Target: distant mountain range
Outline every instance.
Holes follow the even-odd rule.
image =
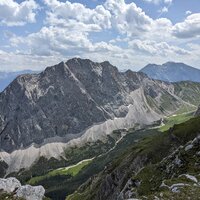
[[[162,65],[153,64],[149,64],[140,70],[139,72],[142,72],[148,75],[150,78],[165,81],[172,82],[187,81],[200,82],[200,70],[196,68],[187,65],[183,63],[168,62]],[[27,70],[23,70],[23,71],[10,72],[6,72],[0,71],[0,92],[4,90],[17,76],[24,74],[28,74],[39,73],[38,71]],[[124,72],[126,71],[121,71]]]
[[[6,163],[11,167],[10,171],[17,170],[28,167],[41,155],[45,157],[52,157],[59,158],[65,148],[71,146],[78,145],[90,142],[94,142],[103,138],[114,130],[134,127],[136,124],[143,125],[151,124],[155,121],[160,120],[163,116],[171,114],[186,106],[189,109],[195,109],[197,104],[194,100],[198,101],[198,97],[200,93],[200,85],[192,85],[189,96],[185,94],[188,88],[188,84],[172,84],[153,80],[143,73],[129,71],[123,72],[119,72],[117,68],[106,61],[101,63],[97,63],[87,59],[74,58],[66,62],[62,62],[57,65],[48,68],[44,71],[38,74],[27,74],[18,76],[0,95],[0,143],[1,151],[5,151],[11,153],[10,155],[0,153],[0,157],[11,157],[10,161],[15,160],[24,161],[19,163]],[[29,154],[27,154],[29,146],[33,154],[31,158],[25,159]],[[19,150],[12,154],[13,150]]]
[[[37,73],[37,72],[29,70],[22,70],[24,71],[10,72],[5,72],[1,71],[3,72],[0,71],[0,92],[4,90],[17,76],[24,74],[28,74]]]
[[[54,200],[63,199],[89,178],[91,174],[94,174],[104,169],[106,164],[110,162],[114,156],[117,158],[119,151],[122,153],[126,148],[128,140],[130,145],[138,140],[143,134],[148,135],[154,132],[153,126],[157,127],[165,122],[165,117],[182,113],[196,110],[200,103],[200,83],[185,81],[173,83],[156,80],[148,77],[145,73],[128,70],[122,73],[114,66],[107,61],[99,63],[86,59],[74,58],[69,60],[47,68],[40,73],[24,72],[12,81],[0,94],[0,178],[6,175],[16,177],[23,183],[29,180],[31,184],[43,185],[50,197]],[[86,161],[93,163],[91,167],[85,174],[78,173],[78,177],[64,174],[64,178],[56,177],[49,177],[49,171],[60,169],[65,169],[69,166],[83,165]],[[176,139],[173,132],[172,139],[175,143],[180,139]],[[118,178],[125,184],[127,180],[120,177]],[[149,155],[153,155],[160,150],[157,149]],[[92,162],[94,157],[99,158],[99,160]],[[119,190],[115,190],[113,194],[119,194]],[[116,198],[106,198],[102,197],[101,199],[118,199]],[[36,179],[40,176],[44,176],[43,179]],[[150,132],[142,132],[147,128]],[[106,193],[103,189],[99,194]],[[117,150],[119,144],[123,145]],[[138,154],[143,148],[137,150]],[[130,129],[134,134],[129,134]],[[134,131],[139,131],[136,136]],[[162,143],[155,147],[163,146]],[[107,153],[111,153],[108,159]],[[130,170],[134,169],[127,165]],[[125,134],[127,137],[124,141]],[[123,144],[119,142],[123,140]],[[103,158],[100,156],[107,156]],[[112,181],[111,188],[113,188]]]
[[[164,81],[172,82],[187,81],[200,82],[200,70],[196,68],[189,66],[183,63],[168,62],[162,65],[150,64],[147,65],[147,66],[140,70],[140,72],[142,72],[146,74],[151,78]]]

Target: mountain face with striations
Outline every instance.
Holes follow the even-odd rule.
[[[100,140],[104,138],[114,130],[134,127],[136,124],[141,126],[150,124],[161,119],[164,116],[174,113],[183,107],[195,109],[196,105],[181,97],[183,86],[154,80],[149,78],[143,73],[133,72],[129,70],[125,72],[119,72],[117,68],[113,66],[108,62],[96,63],[89,60],[75,58],[48,68],[39,74],[32,74],[22,75],[16,78],[0,95],[0,159],[7,164],[9,168],[9,172],[17,171],[23,168],[28,168],[40,157],[52,158],[60,159],[63,155],[64,150],[69,147],[82,145]],[[198,84],[192,92],[199,96],[200,87]]]
[[[187,65],[183,63],[180,63],[168,62],[162,65],[150,64],[139,71],[142,72],[146,74],[150,77],[154,79],[165,81],[174,82],[183,81],[187,81],[200,82],[200,70]]]

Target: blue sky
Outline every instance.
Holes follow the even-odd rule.
[[[40,70],[64,60],[74,57],[88,58],[100,62],[106,60],[117,66],[121,70],[129,68],[136,71],[149,63],[155,63],[160,64],[169,61],[184,62],[200,69],[200,0],[125,0],[73,0],[69,1],[53,0],[0,0],[0,71],[13,71],[25,69]]]

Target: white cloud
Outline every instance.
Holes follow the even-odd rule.
[[[7,71],[16,71],[25,69],[40,70],[45,68],[45,66],[51,66],[54,64],[56,64],[63,60],[63,56],[62,58],[58,56],[41,56],[26,54],[24,54],[16,52],[9,52],[1,51],[0,49],[0,61],[1,65],[0,70]]]
[[[100,30],[106,28],[110,28],[111,24],[110,21],[110,16],[111,18],[110,12],[105,9],[102,5],[97,6],[95,9],[90,9],[79,3],[72,3],[68,1],[64,3],[56,0],[44,0],[45,4],[49,7],[50,11],[47,12],[48,17],[47,18],[47,23],[53,25],[60,25],[64,26],[73,21],[73,24],[80,23],[84,23],[85,27],[87,26],[93,29],[93,27],[96,27],[95,30]]]
[[[112,26],[118,30],[122,34],[126,33],[129,35],[137,35],[145,32],[150,30],[151,24],[151,18],[146,15],[142,10],[141,8],[137,7],[135,3],[126,4],[123,0],[107,0],[105,4],[105,8],[110,11],[111,15]]]
[[[158,11],[158,12],[163,13],[167,13],[168,12],[168,8],[167,7],[163,7],[163,8]]]
[[[164,3],[168,4],[172,4],[173,0],[164,0]]]
[[[173,35],[177,37],[178,38],[190,38],[199,37],[200,35],[200,13],[195,13],[197,14],[193,14],[187,17],[184,22],[178,23],[173,27]]]
[[[192,13],[193,12],[189,10],[184,13],[187,15],[191,15]]]
[[[172,0],[143,0],[149,3],[158,4],[162,3],[169,4],[170,4],[174,1]]]
[[[12,0],[1,0],[0,3],[0,25],[15,26],[21,26],[26,24],[27,23],[33,23],[37,20],[35,18],[36,14],[35,12],[39,7],[34,0],[26,0],[20,3],[18,3]]]
[[[43,27],[39,32],[30,34],[26,37],[13,37],[9,40],[13,46],[18,47],[21,45],[25,46],[30,50],[24,53],[28,54],[40,56],[68,56],[81,55],[87,53],[99,52],[106,53],[110,51],[114,52],[120,50],[120,48],[111,44],[103,42],[92,43],[88,38],[88,34],[84,32],[80,32],[72,30],[69,30],[65,28],[51,26],[49,27]]]
[[[4,33],[10,36],[9,45],[12,45],[13,49],[18,49],[10,53],[4,53],[4,55],[0,55],[0,66],[14,66],[19,69],[19,66],[27,68],[34,67],[44,67],[69,58],[77,56],[84,58],[89,58],[95,61],[99,61],[108,60],[115,64],[121,68],[125,66],[134,66],[141,67],[150,62],[160,63],[172,60],[184,62],[191,59],[191,66],[193,58],[196,63],[199,58],[192,53],[197,51],[188,46],[183,45],[177,37],[177,33],[184,32],[189,25],[191,29],[191,21],[196,21],[193,19],[189,19],[190,15],[184,22],[173,25],[169,19],[163,18],[152,19],[140,8],[134,3],[127,3],[123,0],[108,0],[103,4],[91,9],[80,3],[63,2],[56,0],[43,0],[45,3],[45,11],[46,15],[45,20],[45,25],[38,31],[34,33],[30,33],[25,36],[19,36],[8,33]],[[173,2],[169,0],[161,1],[168,5]],[[109,42],[104,38],[105,34],[110,34],[108,38]],[[198,19],[196,23],[196,29],[198,26]],[[96,39],[98,33],[99,39]]]
[[[157,20],[154,20],[145,14],[145,12],[134,3],[126,4],[124,0],[108,0],[102,5],[98,5],[95,9],[90,9],[79,3],[71,3],[68,1],[64,3],[56,0],[44,0],[50,9],[47,13],[47,17],[46,22],[47,24],[57,26],[64,27],[82,32],[94,32],[101,31],[107,29],[116,29],[121,34],[126,34],[130,36],[136,36],[143,35],[147,32],[152,32],[152,27],[156,27]],[[160,24],[162,20],[158,23]]]
[[[161,18],[157,20],[154,20],[144,13],[145,12],[134,3],[126,4],[124,0],[107,0],[103,5],[99,5],[95,8],[91,9],[79,3],[72,3],[68,1],[64,3],[57,0],[43,0],[49,9],[46,13],[47,13],[46,24],[55,26],[64,27],[70,30],[75,30],[81,32],[99,32],[103,30],[109,29],[113,29],[117,30],[121,34],[132,36],[142,36],[154,33],[157,37],[160,33],[160,35],[166,35],[167,29],[171,28],[171,22],[167,19]],[[170,27],[165,27],[164,33],[162,34],[160,28],[167,25],[170,25]],[[166,7],[163,11],[166,11]]]
[[[143,0],[149,3],[158,4],[163,0]]]
[[[184,49],[177,47],[173,45],[169,45],[168,43],[164,42],[162,42],[158,43],[157,41],[145,40],[146,41],[138,40],[134,40],[129,42],[129,46],[137,51],[139,51],[143,53],[145,53],[156,56],[157,55],[165,56],[176,55],[189,55],[190,53],[190,52]]]

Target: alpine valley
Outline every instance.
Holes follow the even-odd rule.
[[[138,72],[129,71],[121,72],[107,61],[99,63],[86,59],[74,58],[47,68],[40,73],[32,73],[20,75],[0,93],[0,178],[0,199],[27,199],[25,188],[30,187],[32,198],[40,200],[42,198],[57,200],[114,200],[137,199],[200,199],[200,119],[199,115],[200,93],[200,81],[199,70],[184,66],[184,70],[196,70],[195,79],[191,78],[190,74],[184,71],[184,75],[178,78],[170,75],[174,73],[171,65],[182,65],[183,71],[183,64],[168,63],[163,66],[168,70],[167,77],[150,76],[145,69]],[[5,189],[5,185],[9,185],[17,185],[18,191]],[[151,71],[151,65],[147,69]]]

